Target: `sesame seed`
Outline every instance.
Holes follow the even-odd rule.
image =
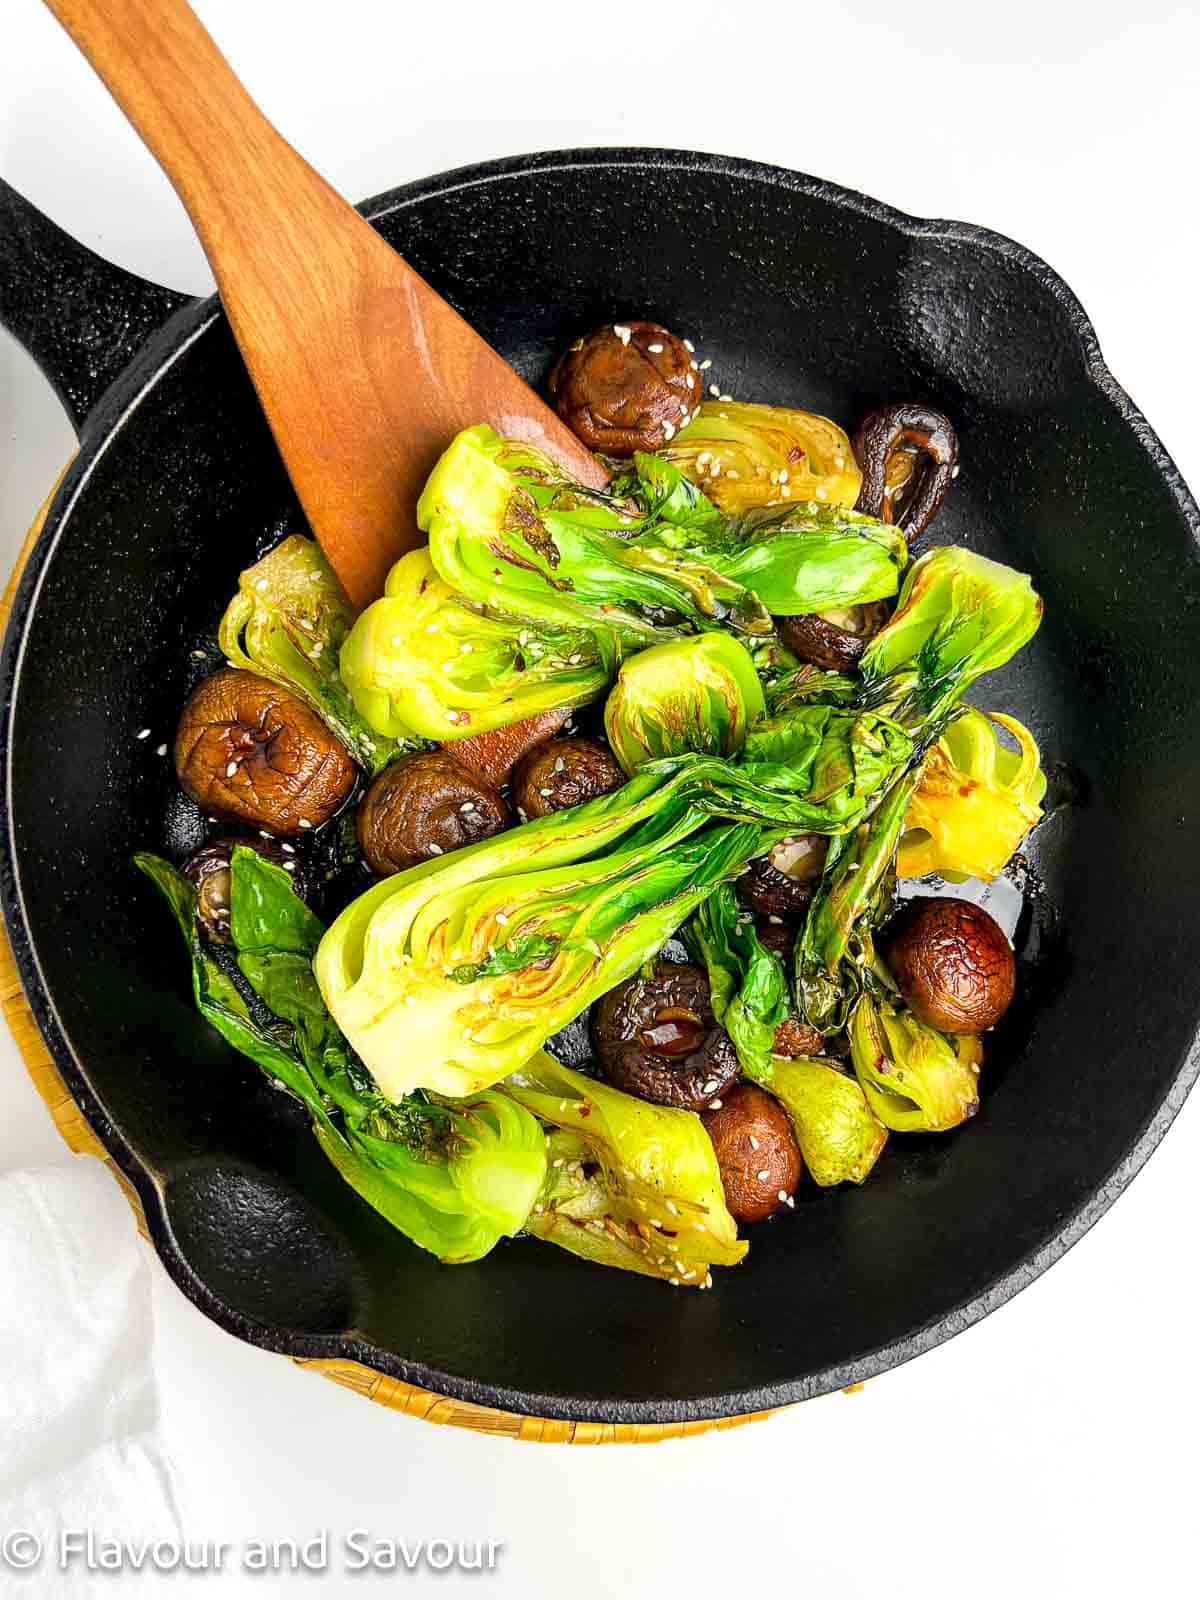
[[[255,586],[256,590],[260,591],[265,591],[268,587],[268,580],[264,577],[256,581]]]
[[[671,1215],[678,1216],[679,1214],[678,1206],[672,1200],[668,1199],[665,1203],[666,1209]]]
[[[715,1093],[719,1086],[719,1082],[715,1079],[711,1079],[703,1085],[702,1091],[705,1095],[709,1095]]]
[[[696,464],[698,468],[702,468],[707,465],[711,458],[711,451],[701,451],[696,459]]]
[[[674,425],[669,422],[665,422],[663,426],[664,437],[668,442],[673,438],[676,431]]]
[[[794,1196],[788,1195],[785,1202],[789,1207],[794,1209],[795,1205],[795,1200]]]
[[[146,740],[150,735],[152,731],[148,726],[138,732],[136,736],[137,740]]]
[[[663,352],[664,346],[660,343],[651,343],[646,347],[648,352],[657,354]]]
[[[822,500],[827,499],[827,490],[822,486],[817,486],[814,492],[817,499]]]
[[[497,912],[495,919],[499,925],[506,926],[509,924],[509,917],[505,914],[501,912]]]
[[[769,1169],[761,1169],[756,1175],[758,1181],[763,1182],[767,1181],[769,1177]]]
[[[690,339],[684,338],[682,341],[685,349],[690,353],[695,353],[695,347],[693,343]]]
[[[715,478],[719,476],[721,472],[721,464],[718,460],[714,459],[711,464],[709,474],[710,477]]]
[[[718,396],[719,400],[726,403],[731,403],[733,399],[732,395],[728,393],[723,393]]]
[[[192,659],[199,660],[205,660],[207,657],[207,652],[201,649],[193,649],[191,652]]]
[[[225,775],[227,779],[233,778],[237,774],[238,766],[236,761],[230,761],[225,770]]]
[[[777,1197],[781,1203],[786,1203],[788,1196],[788,1192],[784,1189],[781,1188],[778,1192]]]
[[[685,1277],[689,1275],[685,1266],[680,1260],[674,1258],[673,1264],[680,1275]]]
[[[439,856],[444,853],[443,848],[435,843],[431,843],[428,847],[429,853],[434,856]]]
[[[781,497],[784,501],[790,499],[791,491],[789,487],[785,486],[781,489]]]
[[[295,855],[295,847],[288,843],[283,843],[281,846],[282,851],[287,854],[291,855]]]
[[[786,468],[782,468],[778,474],[777,481],[781,484],[786,484],[789,480],[789,470]]]
[[[723,1101],[718,1098],[712,1100],[709,1105],[709,1110],[720,1110],[723,1106]],[[703,1227],[703,1224],[698,1224],[698,1226]]]
[[[840,455],[834,458],[834,463],[835,469],[841,470],[845,465],[845,457]]]
[[[710,1270],[706,1275],[703,1285],[703,1289],[711,1289],[713,1285],[713,1280]]]
[[[959,475],[960,469],[959,465],[955,465],[952,470],[951,477],[955,480]]]
[[[267,840],[273,839],[273,835],[267,830],[260,830],[260,837]]]
[[[720,393],[719,386],[712,384],[709,389],[709,393],[714,397],[720,399]]]
[[[297,870],[297,863],[293,860],[289,860],[284,863],[284,870],[293,873]]]
[[[299,821],[299,827],[303,830],[310,830],[313,825],[309,819],[305,818],[301,818]]]
[[[475,810],[475,801],[467,800],[460,805],[459,809],[461,814],[469,814]]]
[[[650,1222],[651,1226],[661,1231],[663,1227],[662,1221],[651,1217]]]
[[[695,372],[689,371],[687,375],[687,380],[688,386],[693,388],[697,386],[698,380]]]
[[[577,665],[581,663],[582,659],[582,654],[577,652],[571,654],[568,658],[568,664]],[[561,770],[561,767],[556,767],[556,770]]]
[[[553,769],[555,773],[561,773],[565,768],[565,763],[563,757],[558,757],[555,761]]]
[[[709,358],[699,363],[698,371],[708,370],[712,365],[712,359]]]
[[[676,1277],[670,1277],[668,1281],[671,1286],[678,1287],[679,1285],[679,1279]]]
[[[319,642],[312,647],[311,655],[314,659],[319,657],[322,653],[323,649],[323,644]]]
[[[782,925],[783,919],[776,915],[770,915],[768,919],[769,923],[773,925]]]
[[[549,787],[544,787],[538,790],[540,796],[544,798],[552,797],[553,790]]]
[[[738,471],[734,469],[728,469],[726,473],[726,477],[731,480],[735,480],[738,479],[739,475]]]
[[[619,338],[624,345],[628,346],[632,335],[632,330],[628,327],[623,325],[613,324],[613,333]]]
[[[558,1169],[563,1167],[565,1163],[565,1158],[556,1158],[551,1164],[553,1168]]]
[[[156,755],[160,757],[166,757],[168,747],[166,743],[162,743],[156,747]]]

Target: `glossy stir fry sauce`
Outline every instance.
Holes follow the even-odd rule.
[[[522,1232],[608,1265],[702,1289],[747,1252],[738,1228],[792,1208],[801,1186],[864,1182],[891,1136],[952,1130],[979,1108],[986,1034],[1010,1005],[1017,981],[1010,932],[955,887],[970,879],[994,886],[1040,816],[1046,786],[1033,736],[1010,716],[967,707],[966,692],[1032,638],[1042,606],[1026,577],[957,547],[930,548],[913,560],[958,472],[958,443],[949,418],[908,401],[874,411],[851,437],[831,419],[723,395],[689,342],[651,321],[601,327],[569,346],[548,384],[561,416],[613,471],[607,493],[580,488],[534,450],[475,426],[448,443],[418,507],[428,545],[397,562],[382,597],[355,616],[314,542],[293,534],[244,573],[219,630],[226,665],[199,684],[182,711],[175,753],[180,786],[212,826],[203,846],[180,864],[139,856],[185,934],[204,1018],[308,1109],[317,1139],[346,1182],[411,1240],[448,1262],[473,1261]],[[592,1062],[579,1072],[551,1054],[556,1033],[590,1014]]]

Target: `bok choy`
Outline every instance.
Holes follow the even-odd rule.
[[[709,1267],[735,1265],[747,1253],[726,1206],[713,1146],[696,1114],[652,1104],[567,1068],[542,1051],[502,1084],[503,1091],[550,1126],[550,1182],[528,1221],[528,1232],[590,1260],[695,1287],[707,1286]]]
[[[297,694],[326,724],[370,775],[377,773],[401,751],[415,747],[409,728],[381,729],[361,712],[339,670],[339,652],[354,623],[354,613],[319,547],[310,539],[292,535],[240,575],[238,591],[226,610],[219,627],[219,645],[232,667],[249,670]]]
[[[823,734],[812,730],[795,764],[686,755],[647,764],[621,789],[382,880],[345,909],[321,942],[315,969],[326,1004],[387,1095],[398,1097],[419,1086],[445,1094],[468,1095],[515,1070],[592,1001],[637,971],[712,891],[787,831],[838,832],[856,825],[875,799],[872,788],[908,759],[911,744],[900,730],[872,713],[855,718],[822,706]]]
[[[190,952],[195,999],[202,1015],[235,1047],[308,1110],[319,1145],[345,1181],[369,1204],[415,1243],[448,1262],[468,1262],[486,1255],[500,1238],[520,1232],[542,1189],[546,1173],[546,1141],[537,1120],[509,1097],[491,1091],[454,1103],[414,1095],[395,1101],[385,1098],[324,1007],[311,967],[323,927],[294,892],[289,875],[246,848],[234,849],[231,870],[230,960],[204,937],[196,918],[195,890],[183,875],[159,857],[142,854],[134,859],[169,903]]]

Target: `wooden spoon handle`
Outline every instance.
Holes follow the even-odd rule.
[[[301,241],[305,215],[297,215],[298,195],[343,205],[336,193],[278,133],[257,108],[186,0],[45,0],[92,65],[174,186],[196,227],[220,284],[224,270],[245,260],[264,235]]]
[[[437,456],[458,429],[481,420],[547,450],[582,481],[600,487],[606,476],[594,459],[520,379],[271,126],[252,101],[185,0],[45,0],[91,63],[173,183],[204,245],[236,338],[310,523],[352,601],[363,606],[379,593],[391,562],[420,541],[413,515],[421,487]]]

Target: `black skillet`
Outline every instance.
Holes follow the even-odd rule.
[[[1053,766],[1059,807],[1035,837],[1035,884],[1018,929],[1024,998],[990,1041],[980,1116],[953,1137],[895,1138],[864,1189],[810,1193],[794,1214],[754,1229],[748,1262],[699,1295],[586,1265],[540,1243],[515,1242],[476,1267],[444,1269],[406,1243],[339,1182],[293,1107],[212,1035],[191,1008],[185,959],[160,903],[128,866],[133,850],[179,844],[169,763],[158,756],[238,572],[272,534],[302,521],[219,309],[131,279],[80,248],[6,189],[0,189],[0,316],[46,370],[80,431],[80,452],[59,490],[18,592],[3,656],[3,903],[26,989],[53,1054],[88,1118],[140,1192],[160,1256],[185,1293],[225,1328],[261,1346],[295,1355],[348,1357],[448,1395],[542,1416],[637,1422],[712,1418],[789,1403],[881,1372],[964,1328],[1038,1275],[1100,1216],[1161,1138],[1196,1075],[1199,992],[1193,928],[1200,895],[1200,513],[1154,434],[1103,365],[1091,327],[1069,289],[1042,263],[1008,240],[963,224],[916,221],[824,182],[739,161],[671,152],[598,150],[497,162],[411,185],[368,204],[366,214],[520,371],[536,382],[568,338],[605,320],[650,316],[693,338],[725,392],[825,411],[849,426],[885,400],[927,400],[957,421],[964,468],[933,532],[1030,570],[1047,606],[1037,641],[978,697],[1029,722]]]

